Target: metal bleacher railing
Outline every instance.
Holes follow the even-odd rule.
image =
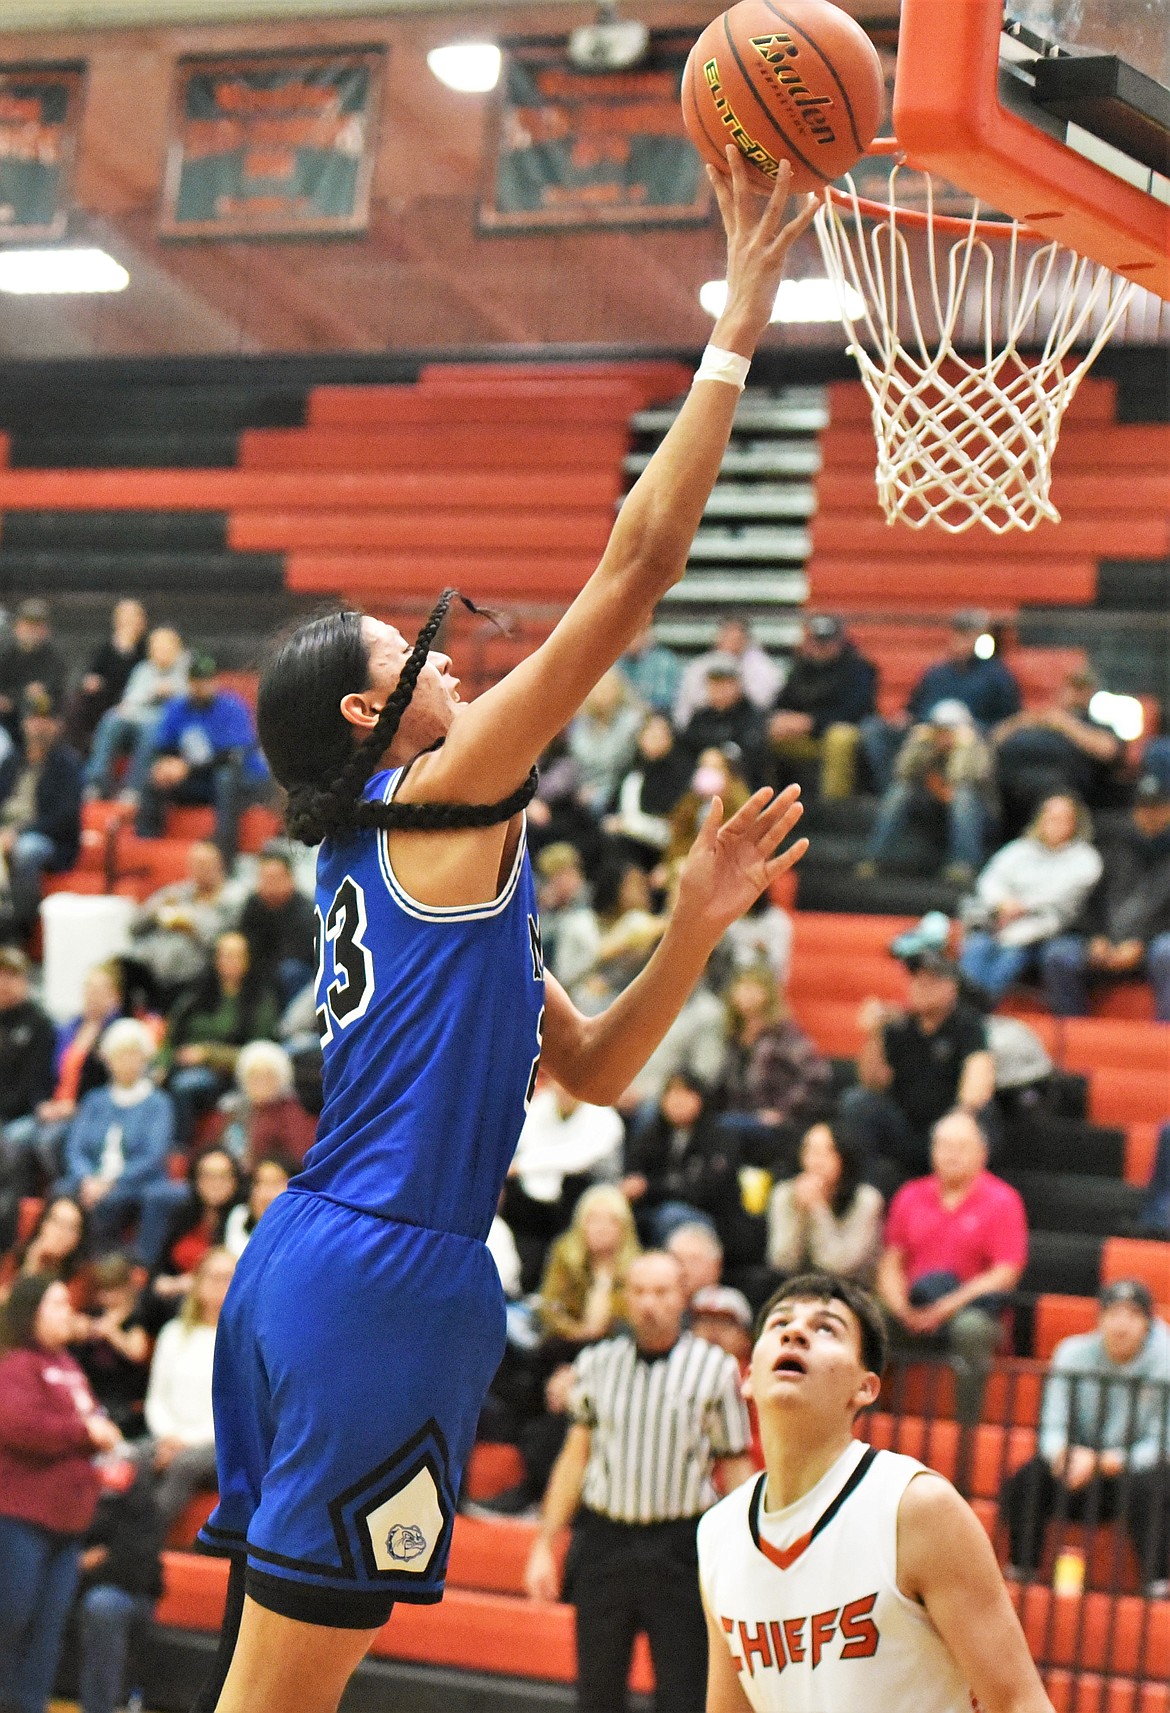
[[[980,1422],[966,1428],[954,1418],[954,1374],[946,1360],[895,1359],[874,1409],[858,1420],[858,1435],[877,1446],[916,1457],[954,1482],[981,1518],[1009,1578],[1010,1594],[1055,1706],[1071,1713],[1154,1713],[1170,1706],[1170,1602],[1166,1591],[1170,1482],[1170,1384],[1093,1375],[1059,1376],[1045,1363],[1016,1359],[998,1361],[988,1373]],[[1104,1485],[1092,1479],[1072,1496],[1065,1482],[1047,1478],[1051,1462],[1020,1477],[1020,1471],[1039,1458],[1042,1413],[1055,1439],[1096,1450],[1117,1443],[1146,1446],[1137,1470],[1123,1459]],[[1016,1546],[1030,1537],[1039,1550],[1034,1563],[1012,1566],[1008,1515],[1014,1517]]]

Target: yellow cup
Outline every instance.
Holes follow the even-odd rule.
[[[1085,1555],[1079,1551],[1065,1549],[1057,1555],[1054,1566],[1053,1579],[1053,1590],[1057,1595],[1073,1596],[1080,1595],[1084,1589],[1086,1573]]]
[[[766,1210],[773,1183],[772,1173],[762,1168],[746,1166],[740,1168],[738,1173],[741,1201],[745,1212],[752,1215],[762,1215]]]

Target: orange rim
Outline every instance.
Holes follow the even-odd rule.
[[[1009,217],[996,221],[938,214],[882,202],[858,195],[853,196],[830,183],[825,188],[825,195],[839,210],[856,211],[866,218],[881,223],[888,223],[893,211],[898,224],[922,230],[931,230],[966,238],[974,230],[978,238],[1001,242],[1012,237],[1013,233],[1041,242],[1055,241]],[[920,167],[901,150],[895,137],[874,138],[866,151],[866,156],[895,156],[897,165],[904,165],[926,177],[931,176],[927,168]]]

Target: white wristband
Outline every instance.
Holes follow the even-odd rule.
[[[708,344],[703,353],[699,367],[694,377],[694,381],[707,380],[721,381],[732,385],[743,392],[750,367],[750,359]]]

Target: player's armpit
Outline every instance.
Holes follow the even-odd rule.
[[[897,1581],[906,1597],[921,1601],[984,1713],[1054,1713],[1034,1664],[987,1535],[970,1507],[944,1478],[929,1471],[912,1479],[899,1505],[897,1532]]]
[[[743,1689],[722,1627],[709,1611],[704,1593],[703,1604],[708,1633],[708,1679],[706,1703],[706,1713],[751,1713],[751,1705]]]

